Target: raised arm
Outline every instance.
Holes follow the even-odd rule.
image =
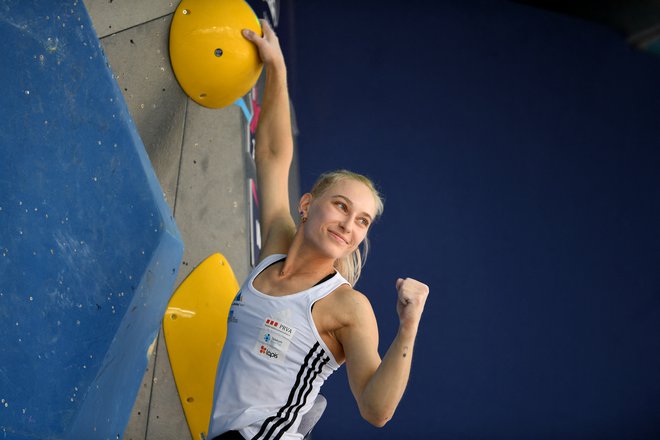
[[[261,112],[256,135],[255,156],[260,205],[260,223],[263,242],[260,260],[271,254],[286,252],[295,233],[295,225],[289,210],[288,183],[289,171],[293,155],[293,144],[286,67],[277,36],[265,20],[261,20],[264,35],[262,37],[249,30],[244,30],[242,35],[256,45],[266,70],[266,79]]]
[[[410,373],[414,342],[424,306],[429,290],[426,285],[410,278],[397,280],[397,310],[400,322],[398,332],[382,361],[377,353],[378,335],[376,321],[371,306],[366,298],[360,294],[354,295],[350,304],[348,324],[337,332],[337,338],[343,347],[346,358],[346,365],[349,383],[363,418],[376,426],[381,427],[391,419],[404,393]]]

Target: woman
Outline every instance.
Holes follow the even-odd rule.
[[[366,236],[371,224],[382,213],[382,202],[372,183],[363,176],[345,171],[329,173],[321,177],[310,193],[303,195],[299,204],[300,223],[297,228],[289,212],[288,177],[293,151],[285,64],[277,37],[267,23],[262,20],[263,37],[244,30],[244,36],[256,45],[266,69],[266,83],[257,135],[255,156],[260,193],[260,219],[263,242],[259,263],[249,276],[233,303],[228,320],[228,335],[218,368],[209,438],[224,439],[302,439],[298,429],[302,416],[311,408],[321,385],[332,372],[345,362],[350,386],[363,418],[379,428],[391,418],[403,394],[409,376],[414,340],[428,292],[428,286],[409,278],[396,280],[399,331],[382,361],[378,353],[378,330],[373,310],[367,298],[352,287],[359,277],[361,265],[360,244],[367,245]]]

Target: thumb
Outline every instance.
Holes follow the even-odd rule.
[[[247,39],[250,41],[255,42],[257,36],[255,32],[249,29],[243,29],[242,31],[242,35]]]
[[[401,286],[404,281],[402,278],[398,278],[396,282],[396,288],[397,290],[400,289]]]

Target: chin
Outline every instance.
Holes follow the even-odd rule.
[[[338,246],[334,243],[330,243],[329,245],[323,247],[322,250],[323,252],[334,259],[340,259],[349,255],[352,253],[352,249],[346,247]]]
[[[356,249],[352,248],[344,247],[344,248],[335,252],[336,254],[336,259],[340,259],[348,256]]]

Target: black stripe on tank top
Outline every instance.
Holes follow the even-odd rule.
[[[313,382],[322,370],[325,364],[329,362],[329,357],[325,356],[321,363],[314,372],[314,374],[310,381],[310,385],[303,394],[302,391],[299,397],[298,402],[296,407],[291,418],[285,418],[290,421],[280,429],[278,434],[274,437],[274,440],[279,440],[282,436],[293,424],[297,418],[301,409],[304,407],[307,402],[307,398],[313,389]],[[280,421],[284,423],[284,419]],[[300,396],[303,396],[301,401]],[[324,351],[321,352],[324,354]]]
[[[284,417],[280,417],[273,425],[267,434],[266,438],[278,440],[283,436],[295,421],[300,411],[307,401],[307,397],[313,388],[313,382],[321,371],[324,365],[329,361],[329,357],[323,357],[324,351],[322,350],[317,356],[311,369],[308,369],[304,383],[304,387],[300,390],[295,404],[289,407],[285,412]],[[322,359],[320,365],[316,364]]]
[[[299,387],[302,375],[307,367],[308,363],[315,351],[315,350],[321,345],[317,342],[308,353],[305,358],[297,375],[296,380],[292,389],[291,390],[286,403],[283,407],[281,407],[277,414],[266,419],[257,435],[252,438],[252,440],[258,440],[266,437],[261,437],[264,433],[268,424],[282,415],[284,410],[292,404],[296,391]]]
[[[252,440],[263,439],[274,439],[273,435],[277,427],[286,421],[291,414],[291,410],[299,405],[301,396],[307,388],[312,386],[312,382],[318,374],[315,371],[318,364],[325,352],[322,347],[311,362],[309,361],[321,345],[317,342],[308,353],[297,375],[295,383],[291,390],[286,404],[274,415],[265,420],[258,434]],[[298,398],[294,404],[296,394]],[[295,414],[298,415],[299,407]],[[284,433],[276,433],[281,436]],[[313,377],[310,376],[313,371]]]
[[[324,365],[329,361],[329,357],[325,356],[325,352],[317,341],[306,356],[296,377],[296,380],[291,390],[285,405],[280,408],[276,414],[266,419],[262,425],[258,433],[251,440],[279,439],[293,423],[299,412],[306,402],[307,397],[313,388],[313,382],[321,371]],[[286,426],[276,429],[286,422]],[[292,414],[293,411],[293,419],[289,420]]]

